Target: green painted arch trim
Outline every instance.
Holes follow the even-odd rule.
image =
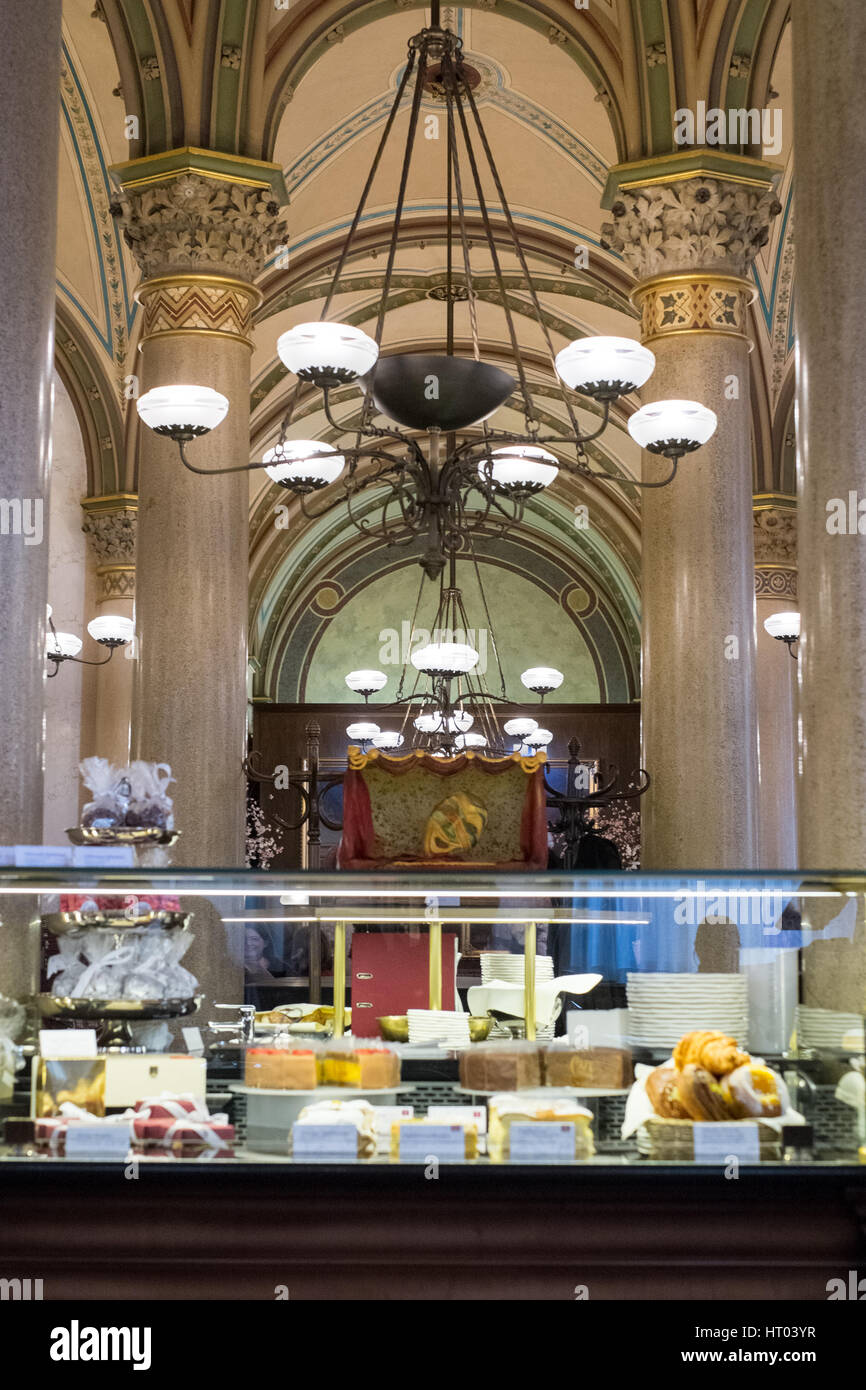
[[[109,380],[73,316],[62,303],[56,304],[55,365],[72,399],[83,438],[87,467],[89,496],[115,493],[124,490],[123,461],[125,457],[125,435],[123,418],[116,386]]]

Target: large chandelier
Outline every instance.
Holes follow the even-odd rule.
[[[219,469],[200,468],[188,460],[185,446],[219,424],[228,411],[228,399],[205,385],[166,385],[149,391],[136,403],[140,417],[152,429],[176,441],[183,464],[193,472],[212,475],[264,468],[273,480],[298,497],[306,516],[316,516],[343,501],[356,528],[392,546],[423,538],[420,562],[431,579],[442,572],[448,555],[465,549],[468,537],[487,521],[519,523],[528,499],[551,483],[560,468],[577,477],[623,481],[617,475],[591,469],[586,447],[607,429],[612,403],[645,385],[655,366],[654,353],[630,338],[585,336],[556,353],[473,92],[479,76],[463,58],[461,39],[440,25],[440,5],[432,4],[431,25],[410,39],[407,61],[348,235],[341,249],[320,319],[293,327],[279,338],[276,351],[298,381],[276,445],[260,462]],[[447,199],[446,354],[382,353],[382,341],[411,165],[425,93],[445,106]],[[386,266],[374,336],[328,317],[400,107],[411,90],[411,106]],[[542,435],[519,345],[497,246],[501,240],[518,257],[530,306],[544,340],[570,425],[565,434]],[[661,481],[627,480],[636,487],[663,487],[674,479],[680,459],[706,442],[717,427],[714,413],[695,401],[671,400],[648,404],[629,417],[628,430],[640,447],[668,459],[671,468]],[[481,360],[465,195],[468,186],[477,207],[506,322],[517,377]],[[322,391],[323,409],[340,445],[288,437],[301,382]],[[351,423],[335,418],[332,392],[357,382],[364,398]],[[487,422],[515,393],[525,421],[523,432],[494,430]],[[467,304],[473,357],[454,355],[456,302]],[[601,406],[601,425],[584,434],[575,415],[576,393]],[[384,501],[376,501],[375,522],[352,507],[361,490],[385,488]],[[495,231],[481,182],[485,165],[506,225]],[[321,512],[310,512],[306,499],[339,480],[341,490]],[[376,412],[394,423],[388,429],[372,424]]]

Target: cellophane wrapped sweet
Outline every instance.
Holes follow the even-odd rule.
[[[93,799],[84,806],[82,813],[82,826],[94,829],[115,829],[124,825],[129,803],[130,787],[125,770],[113,764],[104,758],[94,756],[84,759],[78,767],[85,785],[93,795]]]
[[[58,953],[46,963],[53,995],[76,998],[141,1000],[190,998],[196,991],[199,981],[180,962],[195,937],[187,928],[171,932],[156,930],[118,935],[96,931],[60,937]]]
[[[173,802],[166,789],[173,780],[170,766],[164,763],[150,763],[142,761],[133,761],[125,772],[130,789],[130,794],[124,822],[127,828],[157,828],[170,832],[174,828]]]

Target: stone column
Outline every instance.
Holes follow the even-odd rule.
[[[754,497],[754,522],[759,773],[758,866],[763,869],[787,869],[797,867],[797,792],[798,770],[797,733],[797,663],[791,659],[787,646],[767,633],[763,621],[775,612],[797,611],[796,499],[772,494]]]
[[[82,529],[88,537],[96,562],[96,571],[99,589],[96,615],[113,614],[134,619],[135,587],[135,546],[138,497],[134,493],[86,498],[81,503],[85,518]],[[137,654],[134,642],[130,647],[116,651],[108,664],[100,669],[96,689],[96,704],[93,744],[87,753],[107,758],[120,765],[129,761],[134,671]]]
[[[656,353],[657,367],[642,394],[644,403],[667,398],[691,398],[716,411],[718,431],[698,453],[682,460],[678,477],[667,487],[642,493],[642,762],[654,779],[643,805],[643,867],[655,869],[744,869],[757,865],[758,783],[755,671],[748,314],[751,290],[746,271],[766,235],[775,204],[770,170],[762,162],[716,156],[709,172],[694,154],[614,169],[605,199],[614,220],[604,231],[607,243],[622,254],[639,281],[633,297],[641,312],[641,339]],[[644,480],[663,478],[668,462],[644,455]]]
[[[45,4],[16,6],[4,24],[4,71],[0,89],[0,128],[3,132],[3,156],[0,165],[0,204],[3,208],[3,251],[0,267],[2,310],[0,314],[0,375],[2,379],[2,455],[0,459],[0,631],[3,637],[3,657],[0,663],[0,706],[3,722],[3,793],[0,799],[0,844],[42,842],[43,693],[48,561],[48,477],[50,462],[54,336],[55,265],[61,0],[46,0]]]
[[[182,835],[173,853],[175,863],[204,866],[239,866],[244,864],[245,786],[242,765],[245,749],[248,600],[248,475],[205,478],[183,469],[176,445],[141,426],[136,591],[138,654],[133,721],[133,755],[170,764],[174,775],[175,818]],[[196,173],[188,165],[189,151],[175,151],[118,167],[112,172],[121,186],[125,235],[143,272],[137,297],[142,307],[140,391],[171,383],[207,384],[230,399],[229,415],[215,431],[189,448],[197,467],[218,468],[242,463],[249,458],[249,409],[252,314],[262,296],[252,283],[271,249],[286,238],[284,225],[277,220],[283,185],[278,167],[196,151]]]
[[[803,637],[800,647],[800,707],[802,726],[800,862],[806,869],[862,869],[866,863],[866,461],[866,226],[862,205],[866,173],[866,116],[863,109],[863,56],[866,51],[866,7],[858,0],[826,0],[820,6],[793,0],[797,291],[796,320],[798,353],[797,404],[798,532],[800,570],[805,579],[800,597]]]

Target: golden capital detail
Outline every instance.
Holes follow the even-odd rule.
[[[753,512],[755,565],[755,597],[797,600],[797,538],[796,509],[790,505],[775,505],[773,495],[756,498]]]
[[[254,286],[243,281],[221,276],[203,274],[165,276],[144,282],[135,293],[143,309],[143,325],[139,346],[153,337],[185,333],[208,333],[252,344],[252,313],[261,301],[261,292]]]
[[[653,278],[640,284],[631,296],[641,312],[641,340],[646,343],[674,334],[705,332],[722,333],[744,338],[748,337],[748,307],[753,297],[753,291],[749,282],[732,276],[687,273]]]
[[[610,208],[613,221],[602,226],[602,245],[620,254],[639,281],[689,273],[697,279],[724,276],[744,280],[755,256],[768,239],[770,222],[782,210],[773,187],[765,182],[706,176],[684,177],[657,182],[645,175],[639,184],[625,188],[621,183]]]
[[[87,537],[96,560],[100,591],[98,602],[113,598],[133,599],[135,594],[135,559],[138,498],[136,494],[114,494],[82,499],[81,505],[86,516],[81,529]]]

